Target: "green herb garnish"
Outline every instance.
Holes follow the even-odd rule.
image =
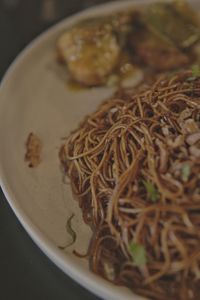
[[[143,183],[147,191],[148,196],[151,200],[153,202],[157,202],[159,198],[159,193],[155,186],[154,185],[154,184],[148,181],[143,181]]]
[[[130,252],[135,265],[139,267],[144,266],[147,262],[146,250],[145,250],[144,246],[133,241],[132,241],[130,245]]]
[[[190,174],[191,171],[190,166],[189,164],[184,164],[182,170],[182,180],[185,182],[187,182],[189,178]]]
[[[71,222],[72,224],[72,219],[73,219],[75,215],[73,214],[72,214],[67,221],[66,226],[66,231],[68,232],[72,239],[72,241],[65,246],[58,246],[59,249],[63,250],[75,243],[76,239],[76,233],[73,229],[72,226]]]
[[[193,65],[192,68],[192,75],[195,77],[200,77],[200,69],[199,65]]]
[[[187,80],[188,81],[193,81],[197,79],[199,76],[200,78],[200,69],[199,65],[193,65],[191,70],[192,72],[192,76],[188,77]]]

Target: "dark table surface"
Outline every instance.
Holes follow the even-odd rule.
[[[77,284],[56,267],[39,249],[33,242],[22,227],[9,206],[2,192],[0,190],[0,299],[5,300],[17,299],[24,300],[57,299],[55,300],[70,299],[94,300],[98,298]],[[0,0],[0,78],[1,80],[7,68],[20,51],[35,37],[41,32],[58,21],[78,11],[90,6],[109,1],[95,0]]]

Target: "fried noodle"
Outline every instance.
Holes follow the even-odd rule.
[[[62,146],[60,152],[60,159],[65,173],[70,179],[73,191],[82,210],[84,221],[92,227],[93,234],[89,247],[89,262],[91,270],[117,285],[126,285],[136,293],[157,300],[178,299],[176,300],[200,299],[200,221],[200,78],[190,80],[191,72],[187,71],[168,77],[160,77],[153,86],[141,86],[137,89],[124,90],[102,104],[95,113],[88,116],[75,131],[71,133]],[[147,256],[147,262],[142,265],[137,265],[132,256],[130,245],[133,241],[144,248]],[[149,183],[154,195],[146,187]]]

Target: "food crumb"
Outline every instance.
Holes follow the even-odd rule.
[[[41,155],[42,145],[41,141],[37,135],[32,132],[28,135],[28,137],[26,143],[26,147],[25,162],[26,160],[28,162],[28,166],[31,168],[37,167],[40,164],[41,160]]]

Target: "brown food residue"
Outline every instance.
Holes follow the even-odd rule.
[[[41,155],[42,145],[41,141],[38,136],[31,132],[28,136],[26,143],[26,148],[25,161],[29,162],[28,163],[28,166],[31,168],[37,167],[40,164],[41,160]]]

